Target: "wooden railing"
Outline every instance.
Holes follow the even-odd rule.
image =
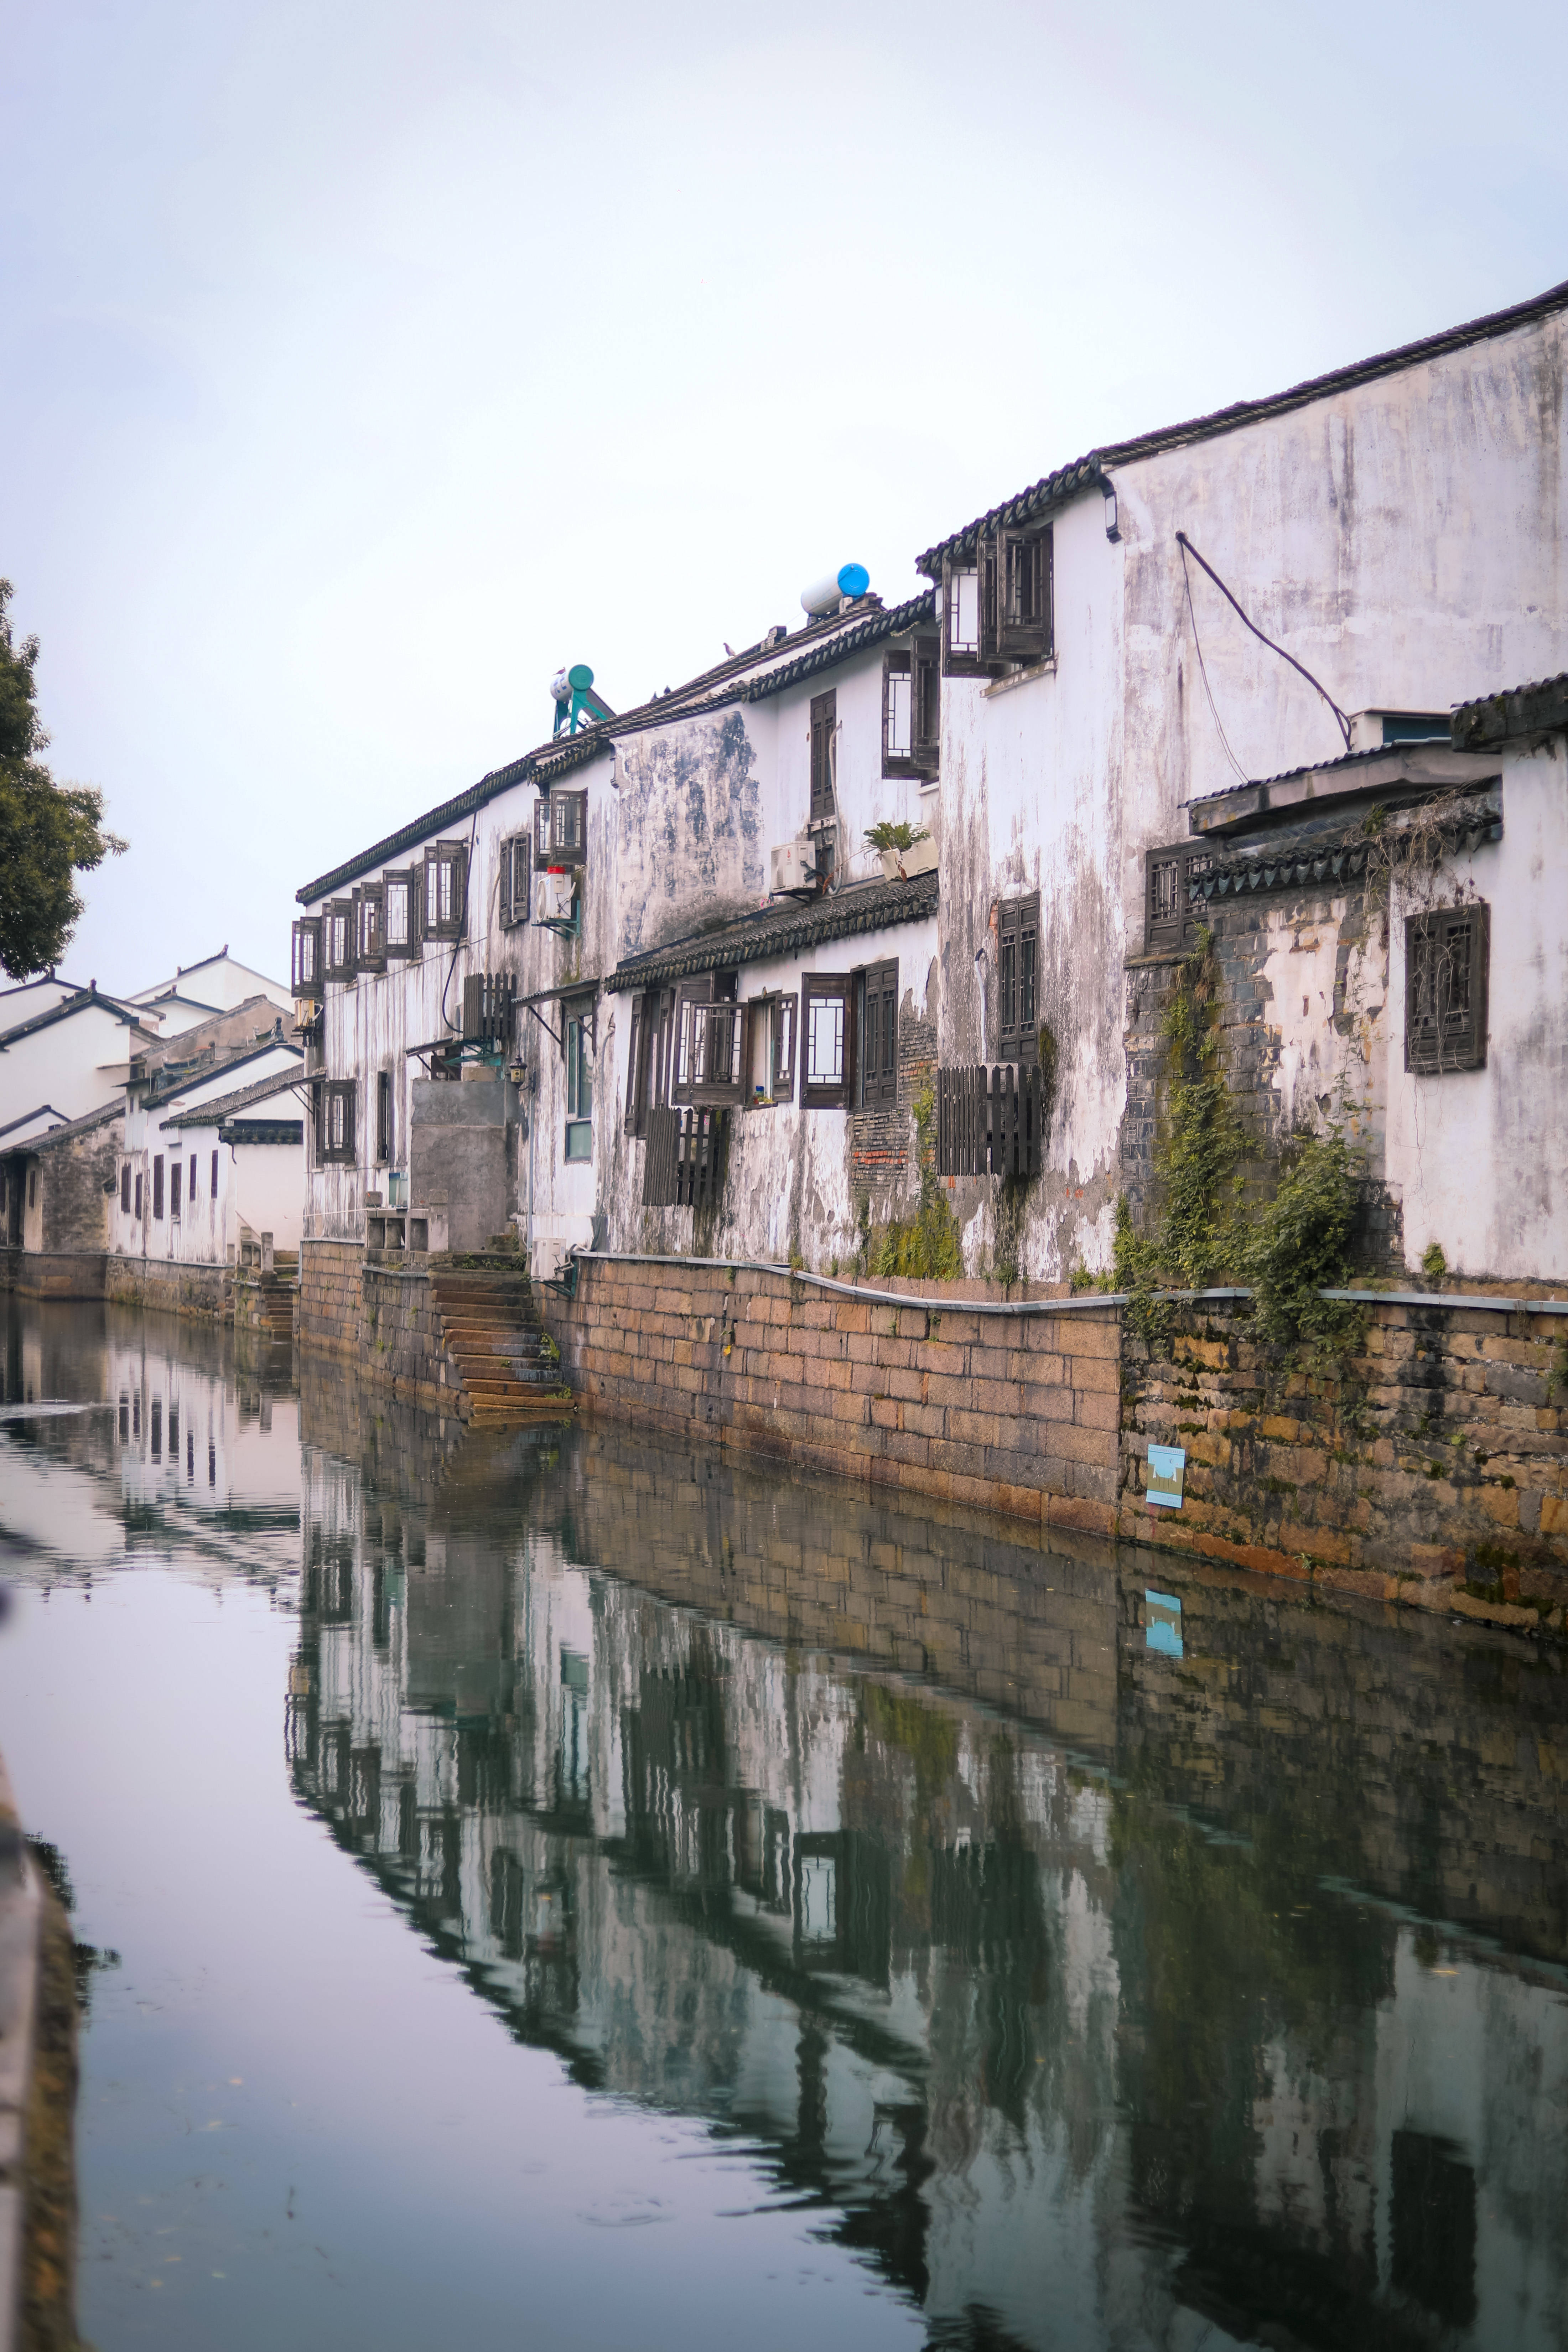
[[[705,1207],[717,1204],[725,1177],[730,1114],[727,1109],[710,1108],[670,1108],[655,1106],[648,1112],[642,1205]]]
[[[936,1172],[942,1176],[998,1175],[1029,1179],[1038,1173],[1043,1164],[1047,1104],[1043,1074],[1038,1068],[1020,1069],[1011,1066],[981,1066],[937,1071]]]

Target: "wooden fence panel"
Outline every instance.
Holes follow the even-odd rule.
[[[728,1110],[715,1108],[671,1108],[654,1106],[648,1111],[642,1199],[645,1207],[677,1206],[705,1207],[718,1203],[727,1169]]]
[[[977,1066],[937,1071],[936,1172],[942,1176],[1009,1176],[1026,1180],[1039,1173],[1044,1153],[1045,1100],[1043,1074],[1037,1069],[1020,1069],[1013,1066]]]

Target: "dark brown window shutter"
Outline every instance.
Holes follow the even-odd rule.
[[[1476,901],[1405,919],[1405,1068],[1415,1075],[1454,1073],[1485,1066],[1488,1039],[1489,976],[1489,905]]]
[[[1206,868],[1213,853],[1190,842],[1146,853],[1144,950],[1148,953],[1187,953],[1193,949],[1204,922],[1204,908],[1193,905],[1194,878]]]
[[[844,1108],[849,1102],[853,1064],[852,1020],[855,989],[850,974],[805,974],[802,991],[802,1034],[799,1045],[800,1098],[803,1107]]]
[[[860,1100],[868,1107],[895,1103],[898,1085],[898,965],[896,960],[868,968],[864,978],[864,1018],[859,1044],[861,1076]]]
[[[988,669],[993,668],[1001,657],[998,541],[994,534],[981,541],[977,553],[979,578],[979,648],[981,663]]]
[[[1038,1061],[1039,894],[1033,893],[1025,898],[1000,902],[997,910],[997,1059],[1028,1068]]]
[[[1002,657],[1028,662],[1044,658],[1051,651],[1050,621],[1051,534],[1048,528],[1043,531],[1002,530],[997,533],[995,564],[996,646]]]
[[[944,675],[970,677],[987,675],[987,666],[981,655],[979,602],[981,583],[977,555],[950,560],[944,564],[942,606],[941,662]]]
[[[810,812],[812,818],[829,817],[834,814],[833,764],[837,691],[832,689],[813,698],[810,704]]]
[[[917,773],[935,777],[940,768],[940,713],[941,647],[939,638],[926,637],[915,641],[911,662],[910,756]]]
[[[322,951],[322,925],[321,918],[307,918],[293,923],[291,940],[292,993],[297,1000],[320,1001],[323,992]]]

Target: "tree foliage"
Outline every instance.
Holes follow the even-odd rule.
[[[103,795],[91,787],[58,785],[38,756],[49,740],[37,715],[35,674],[39,647],[36,635],[16,645],[8,612],[12,583],[0,579],[0,967],[16,982],[54,967],[62,957],[83,908],[73,876],[95,868],[107,855],[120,855],[127,845],[102,825]]]

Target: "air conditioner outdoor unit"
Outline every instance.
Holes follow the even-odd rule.
[[[571,871],[545,871],[537,875],[535,887],[535,918],[539,922],[570,925],[573,919],[574,879]]]
[[[815,845],[809,839],[797,838],[771,849],[771,890],[777,895],[809,891],[814,887],[816,877]]]

